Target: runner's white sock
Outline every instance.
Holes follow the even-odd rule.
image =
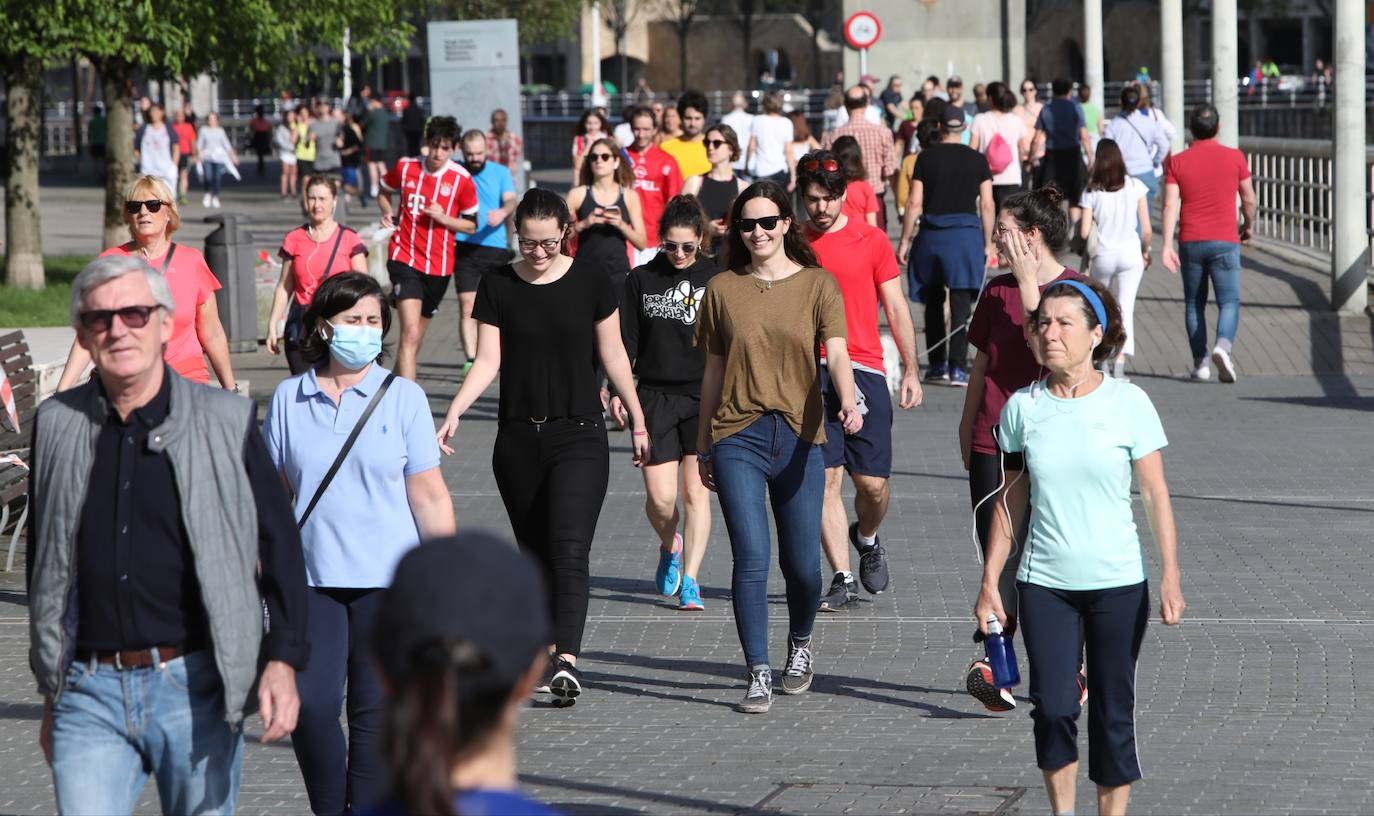
[[[872,536],[865,536],[861,533],[857,533],[857,538],[859,546],[866,549],[874,546],[877,542],[877,537],[876,533]]]
[[[836,575],[840,575],[844,576],[846,582],[851,582],[855,579],[852,571],[836,571]]]

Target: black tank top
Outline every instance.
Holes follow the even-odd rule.
[[[709,219],[718,220],[727,218],[731,207],[738,193],[738,180],[733,177],[727,181],[714,180],[707,175],[702,177],[699,199]]]
[[[610,225],[598,224],[584,230],[578,235],[577,258],[591,261],[609,275],[614,283],[620,284],[630,271],[628,251],[628,242],[621,231]],[[583,220],[592,214],[594,208],[611,206],[595,201],[592,187],[586,187],[584,199],[577,212],[577,220]],[[625,201],[623,188],[614,205],[619,207],[622,219],[628,220],[630,216]]]

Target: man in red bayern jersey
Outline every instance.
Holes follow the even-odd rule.
[[[450,159],[459,143],[460,127],[452,116],[431,117],[425,132],[428,156],[402,158],[384,175],[378,201],[383,227],[395,227],[390,242],[387,265],[392,285],[392,294],[400,319],[400,341],[395,369],[398,375],[415,380],[418,353],[429,324],[447,290],[454,271],[454,233],[474,234],[479,206],[476,188],[467,170]],[[400,194],[399,214],[393,219],[392,194]]]
[[[888,482],[892,468],[892,406],[887,384],[877,309],[882,306],[903,364],[898,405],[905,410],[919,405],[923,397],[918,375],[914,327],[903,296],[895,254],[885,232],[842,213],[848,180],[835,153],[823,149],[803,156],[797,164],[797,188],[808,216],[807,235],[822,267],[834,275],[843,296],[849,348],[859,410],[865,414],[862,431],[846,435],[838,420],[839,401],[825,366],[821,369],[827,439],[821,451],[826,472],[822,517],[822,546],[835,575],[820,603],[820,611],[841,611],[857,600],[857,583],[874,595],[884,591],[889,583],[888,565],[877,533],[890,499]],[[840,495],[845,470],[855,485],[856,522],[846,528],[847,515]],[[850,565],[850,543],[860,552],[859,582],[855,581]]]
[[[666,204],[682,190],[683,178],[675,158],[654,144],[657,128],[652,111],[646,107],[637,107],[629,114],[633,143],[625,150],[631,161],[635,179],[634,188],[640,196],[647,241],[646,249],[636,251],[634,266],[644,265],[658,253],[660,244],[659,223]]]

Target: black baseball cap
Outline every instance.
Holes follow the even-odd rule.
[[[946,83],[946,88],[953,87],[963,87],[963,82],[960,76],[954,75],[949,77]]]
[[[961,131],[965,126],[966,122],[964,114],[962,110],[956,107],[946,107],[946,112],[943,117],[941,124],[948,131]]]
[[[385,591],[372,635],[374,653],[384,673],[398,680],[405,676],[416,648],[437,640],[465,640],[475,645],[491,663],[498,676],[513,683],[529,670],[536,655],[542,653],[553,640],[543,574],[538,566],[506,540],[487,532],[471,532],[420,544],[407,553],[398,564],[391,585]]]

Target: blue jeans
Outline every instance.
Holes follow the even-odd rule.
[[[1184,289],[1185,325],[1194,361],[1204,359],[1208,354],[1206,315],[1209,279],[1216,293],[1219,310],[1217,334],[1219,340],[1225,340],[1228,346],[1234,341],[1238,326],[1240,306],[1240,246],[1236,243],[1224,241],[1192,241],[1179,244],[1180,271]]]
[[[240,783],[243,748],[242,730],[233,730],[226,721],[222,685],[212,653],[207,648],[154,667],[120,671],[113,666],[76,662],[68,669],[63,690],[53,708],[53,772],[57,809],[64,814],[127,814],[133,811],[150,771],[156,779],[163,813],[234,814]]]
[[[1159,181],[1152,168],[1141,174],[1133,174],[1133,177],[1141,182],[1147,188],[1147,212],[1152,218],[1154,210],[1153,206],[1159,185]],[[1131,219],[1136,222],[1135,228],[1138,236],[1140,233],[1140,227],[1137,219]]]
[[[202,165],[205,178],[205,183],[207,191],[213,196],[219,196],[222,188],[222,180],[225,173],[225,164],[218,162],[205,161]]]
[[[743,430],[717,442],[713,447],[715,483],[733,554],[732,593],[733,610],[747,665],[751,668],[769,664],[767,638],[768,610],[767,590],[771,544],[768,514],[769,502],[778,528],[779,563],[785,580],[790,636],[800,638],[810,637],[820,598],[820,538],[824,472],[821,447],[799,438],[782,416],[771,412],[760,417]]]

